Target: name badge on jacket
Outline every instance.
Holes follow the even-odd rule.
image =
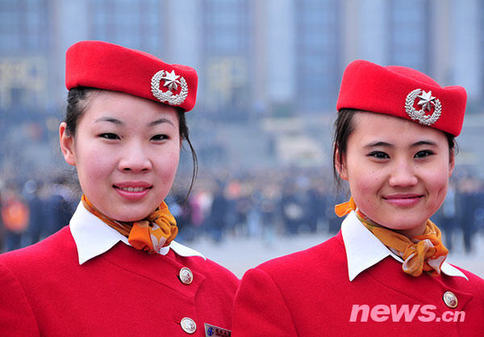
[[[230,337],[231,335],[231,330],[229,330],[222,328],[206,323],[205,324],[205,336],[208,337]]]

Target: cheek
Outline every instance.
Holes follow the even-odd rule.
[[[177,152],[175,153],[173,153],[170,157],[169,163],[167,166],[167,173],[174,177],[176,174],[179,162],[179,153]]]
[[[180,152],[178,147],[174,147],[162,156],[158,156],[157,165],[159,169],[160,174],[167,180],[171,182],[175,177],[179,162]]]
[[[426,205],[426,209],[429,214],[428,217],[430,217],[435,214],[442,205],[446,197],[448,186],[448,176],[447,172],[442,171],[432,176],[430,175],[428,176],[427,183],[426,187],[428,195],[428,202]]]
[[[374,183],[369,183],[369,179],[350,179],[350,186],[351,194],[359,208],[366,209],[368,204],[371,203],[376,192],[376,187]]]
[[[433,193],[437,195],[437,197],[443,200],[447,191],[449,175],[448,176],[448,171],[444,171],[446,170],[444,169],[437,171],[437,173],[432,175],[428,174],[426,179],[427,185],[427,187],[430,193]]]
[[[364,213],[370,216],[371,211],[378,207],[378,198],[380,190],[385,186],[386,180],[385,172],[376,169],[371,166],[357,165],[350,167],[349,174],[349,182],[351,194],[357,205]]]
[[[357,194],[368,193],[375,192],[375,190],[379,189],[385,178],[385,173],[381,169],[379,170],[371,165],[362,165],[361,162],[356,162],[348,161],[348,181],[350,185],[351,192]]]
[[[102,147],[90,146],[84,147],[82,152],[76,154],[76,165],[81,185],[84,181],[91,184],[102,179],[106,179],[106,175],[113,171],[115,164],[115,159],[112,151],[104,151]]]

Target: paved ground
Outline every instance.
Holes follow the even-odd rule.
[[[199,251],[209,258],[219,263],[234,272],[237,276],[241,277],[245,271],[265,261],[279,256],[284,255],[313,246],[329,238],[323,234],[301,234],[293,237],[275,237],[270,245],[266,240],[255,238],[240,238],[228,237],[221,243],[217,244],[207,238],[205,238],[186,244]],[[464,254],[462,245],[458,243],[449,256],[447,261],[472,272],[484,278],[484,232],[476,237],[474,243],[475,251],[468,255]]]

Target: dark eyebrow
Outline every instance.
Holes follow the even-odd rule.
[[[423,141],[419,141],[413,144],[412,143],[412,147],[416,147],[424,145],[432,146],[436,146],[438,145],[434,142],[430,140],[421,140]]]
[[[124,123],[122,121],[112,117],[102,117],[94,121],[97,123],[98,122],[109,122],[118,125],[124,125]],[[148,126],[152,127],[163,123],[167,123],[173,125],[171,126],[175,126],[173,122],[168,119],[164,118],[160,118],[160,119],[153,121],[148,124]]]
[[[117,125],[121,125],[125,124],[121,121],[115,118],[111,117],[102,117],[100,118],[95,120],[96,124],[98,122],[110,122]]]
[[[395,146],[391,144],[386,142],[381,141],[377,141],[368,144],[364,146],[365,148],[380,147],[393,147]],[[424,145],[432,146],[436,146],[438,145],[434,142],[430,140],[422,140],[412,144],[411,147],[416,147]]]
[[[364,146],[365,148],[380,147],[393,147],[393,145],[389,143],[381,141],[377,141],[368,144]]]
[[[149,125],[150,127],[158,125],[163,123],[167,123],[173,126],[175,126],[173,122],[171,120],[164,118],[160,118],[160,119],[150,122]]]

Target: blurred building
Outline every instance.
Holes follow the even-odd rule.
[[[205,0],[200,7],[202,22],[199,38],[201,42],[200,52],[202,56],[203,66],[202,81],[204,85],[199,97],[202,97],[203,106],[207,112],[214,113],[216,117],[234,121],[239,120],[245,120],[250,112],[250,107],[247,103],[252,101],[250,89],[257,86],[253,71],[254,67],[253,63],[255,59],[253,20],[254,15],[253,2],[244,0]]]
[[[64,74],[65,50],[76,41],[87,39],[99,39],[147,51],[169,62],[178,62],[196,67],[200,75],[198,102],[194,116],[194,135],[199,135],[202,153],[226,153],[216,158],[230,162],[234,153],[251,149],[252,157],[242,162],[252,162],[259,157],[271,161],[287,157],[299,162],[298,153],[279,155],[277,148],[287,148],[288,138],[301,139],[301,144],[313,143],[312,148],[329,143],[328,137],[343,68],[352,60],[362,58],[384,65],[395,64],[410,66],[429,74],[443,84],[458,83],[465,86],[469,95],[469,112],[482,112],[484,77],[484,0],[163,0],[0,0],[0,142],[3,158],[16,167],[27,161],[40,165],[52,163],[47,154],[53,149],[42,144],[55,143],[57,123],[62,113],[65,99]],[[26,157],[14,165],[11,157],[18,154],[18,146],[32,146],[24,151]],[[261,121],[268,118],[286,118],[286,122],[268,124]],[[214,123],[227,123],[231,126],[214,128]],[[314,154],[316,161],[322,161],[321,154]],[[230,140],[224,141],[227,132]]]
[[[1,0],[0,5],[0,106],[3,110],[15,106],[32,106],[48,109],[63,101],[63,55],[69,45],[84,38],[104,40],[147,51],[168,61],[179,60],[201,69],[201,88],[200,107],[242,119],[241,114],[249,114],[283,104],[293,105],[296,110],[319,112],[333,110],[342,70],[354,58],[363,58],[382,64],[398,64],[414,67],[446,83],[463,83],[468,88],[471,100],[482,100],[484,49],[484,0],[266,0],[262,1],[250,0],[77,0]]]
[[[49,63],[49,49],[54,28],[50,21],[52,9],[48,0],[38,1],[0,1],[0,108],[4,111],[9,108],[14,107],[20,108],[47,107],[49,86],[52,85],[53,79],[49,74],[49,68],[54,65]]]
[[[342,13],[342,2],[337,0],[322,1],[318,0],[305,0],[294,3],[294,12],[296,24],[294,37],[296,35],[295,51],[296,67],[293,71],[297,85],[295,92],[298,110],[317,112],[334,110],[335,100],[337,96],[343,63],[341,58],[343,42],[341,33]]]

